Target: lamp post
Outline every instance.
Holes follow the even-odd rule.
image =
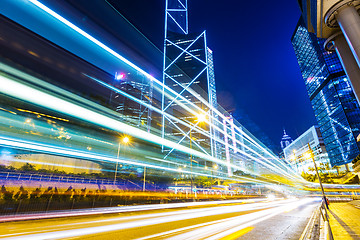
[[[215,171],[218,169],[218,165],[216,164],[215,163],[212,167],[212,176],[214,180],[213,168]]]
[[[319,180],[319,184],[320,184],[324,200],[326,199],[326,198],[324,190],[321,179],[319,175],[318,169],[314,158],[313,152],[311,148],[309,142],[308,144],[309,152],[306,154],[305,155],[306,158],[311,158],[313,162],[317,176]]]
[[[193,194],[193,180],[192,167],[192,163],[194,160],[192,158],[192,153],[190,153],[190,173],[191,189],[191,194]],[[205,121],[206,120],[206,116],[204,114],[201,114],[197,115],[197,122],[194,126],[194,127],[198,124]],[[190,149],[192,149],[192,129],[190,128],[189,136],[190,140]]]
[[[323,215],[323,218],[327,224],[327,225],[329,229],[329,239],[332,240],[334,239],[333,236],[331,228],[329,223],[329,219],[326,208],[329,208],[328,205],[324,190],[321,179],[319,175],[318,170],[314,157],[314,155],[309,143],[308,144],[309,151],[306,155],[306,158],[311,158],[313,162],[317,176],[319,180],[319,183],[321,187],[323,198],[324,204],[325,202],[326,207],[324,207],[325,213],[325,218]],[[322,215],[322,211],[320,209],[321,213]]]
[[[192,153],[190,153],[190,173],[191,189],[191,194],[193,194],[193,183],[192,168],[192,161],[193,161],[192,157]],[[190,128],[190,135],[189,133],[190,137],[190,149],[192,149],[192,132]]]
[[[115,167],[114,181],[114,185],[116,183],[117,173],[118,165],[118,161],[117,161]],[[118,146],[117,156],[117,160],[120,160],[119,159],[120,149],[121,145],[121,141],[119,141]],[[122,142],[125,144],[126,144],[131,140],[127,137],[123,137],[125,138],[122,138]]]

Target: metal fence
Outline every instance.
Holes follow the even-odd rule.
[[[127,183],[132,183],[131,181],[119,180],[113,181],[115,180],[107,179],[98,179],[81,177],[73,176],[68,176],[49,174],[41,174],[29,173],[7,172],[0,172],[0,180],[12,180],[19,181],[23,180],[30,181],[56,182],[69,183],[98,184],[105,185],[124,185]]]

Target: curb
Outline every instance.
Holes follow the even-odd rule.
[[[302,234],[299,239],[300,240],[306,240],[315,239],[319,239],[319,226],[320,210],[318,206],[313,212]]]

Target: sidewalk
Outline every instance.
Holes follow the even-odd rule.
[[[335,240],[345,240],[349,239],[350,240],[354,239],[356,240],[360,240],[360,201],[352,201],[354,202],[340,203],[330,203],[330,210],[329,212],[331,231],[332,229],[333,235]]]

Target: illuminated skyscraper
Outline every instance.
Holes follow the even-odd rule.
[[[121,113],[123,121],[129,124],[145,130],[146,129],[149,133],[151,129],[152,112],[149,108],[145,107],[141,104],[135,102],[121,94],[114,92],[110,92],[110,108],[117,111],[117,112]],[[113,82],[113,86],[122,91],[130,95],[139,99],[143,102],[150,105],[155,101],[152,95],[153,89],[152,82],[148,81],[143,77],[137,76],[133,77],[131,76],[127,76],[122,79],[115,79]]]
[[[360,109],[349,80],[343,69],[340,61],[336,53],[327,52],[324,48],[325,40],[317,37],[314,33],[310,33],[307,28],[305,23],[301,17],[291,40],[293,45],[306,87],[325,145],[332,166],[337,166],[349,163],[359,154],[359,145],[356,139],[360,132]]]
[[[298,0],[304,22],[304,27],[310,32],[314,33],[316,37],[326,39],[325,46],[326,50],[336,52],[341,60],[342,65],[357,97],[358,101],[360,98],[360,46],[359,42],[360,36],[360,15],[359,17],[360,4],[358,0]]]
[[[286,161],[292,166],[292,168],[300,174],[303,173],[307,173],[311,172],[315,174],[313,169],[314,167],[312,159],[307,158],[306,155],[309,151],[308,143],[309,144],[314,155],[314,159],[318,166],[323,165],[329,164],[329,160],[324,143],[324,142],[319,129],[317,126],[313,126],[297,138],[290,144],[284,148],[284,157]]]
[[[189,33],[188,29],[187,0],[166,0],[165,36],[163,83],[173,90],[171,92],[163,91],[162,108],[164,112],[177,117],[191,126],[187,128],[180,126],[178,122],[163,115],[163,138],[176,138],[179,143],[183,141],[193,145],[193,147],[205,152],[211,150],[212,155],[216,157],[216,144],[213,138],[215,134],[211,125],[202,123],[198,121],[199,115],[203,115],[211,123],[215,114],[212,109],[217,107],[212,51],[207,47],[205,31],[199,34]],[[205,106],[203,99],[210,104]]]

